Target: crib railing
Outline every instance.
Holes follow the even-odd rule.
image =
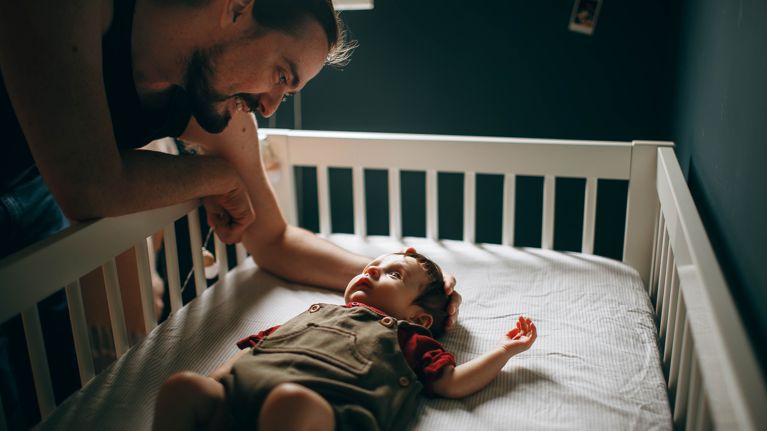
[[[717,262],[673,151],[667,147],[658,150],[657,193],[660,205],[657,215],[651,272],[651,281],[647,286],[655,307],[659,330],[660,349],[663,368],[666,376],[675,427],[696,430],[716,429],[767,430],[767,388],[740,318]]]
[[[463,240],[475,243],[476,221],[476,174],[500,174],[504,177],[502,239],[504,245],[514,245],[515,207],[515,183],[518,176],[538,176],[544,178],[541,247],[553,249],[554,235],[555,181],[559,178],[586,178],[582,235],[582,252],[593,254],[598,179],[629,180],[623,260],[639,271],[645,284],[649,279],[653,225],[656,210],[655,181],[656,148],[674,145],[668,142],[611,142],[424,135],[296,131],[265,129],[266,140],[281,161],[282,178],[287,179],[276,189],[281,204],[292,224],[297,222],[293,172],[293,166],[315,166],[317,171],[320,235],[331,234],[331,217],[328,168],[352,168],[353,190],[354,234],[366,236],[366,209],[364,197],[365,169],[382,169],[388,171],[389,233],[396,238],[402,238],[400,171],[423,171],[426,177],[426,236],[437,241],[439,232],[438,207],[438,173],[455,172],[464,173]]]

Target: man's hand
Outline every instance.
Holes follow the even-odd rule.
[[[442,271],[445,293],[451,298],[447,308],[448,314],[448,318],[446,324],[446,328],[449,329],[453,327],[456,323],[460,305],[462,301],[461,295],[454,290],[457,283],[456,279],[452,274]],[[401,253],[416,253],[416,249],[413,247],[406,247],[401,250]]]
[[[513,355],[523,352],[529,349],[535,341],[537,337],[537,329],[530,319],[523,316],[520,316],[517,322],[516,327],[507,333],[505,338],[502,342],[502,348]]]
[[[245,230],[255,219],[253,208],[244,185],[241,184],[226,194],[205,197],[202,202],[206,209],[208,223],[214,230],[223,242],[229,244],[235,243],[240,241]]]

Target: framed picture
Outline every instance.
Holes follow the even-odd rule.
[[[570,19],[569,30],[589,35],[593,33],[601,6],[602,0],[575,0],[571,16]]]

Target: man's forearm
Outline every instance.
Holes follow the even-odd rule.
[[[113,216],[166,206],[201,197],[226,193],[233,189],[238,179],[233,167],[225,160],[217,157],[203,156],[199,157],[187,156],[176,156],[150,151],[129,150],[121,152],[122,168],[119,172],[113,172],[98,181],[86,178],[74,179],[65,189],[79,191],[75,193],[64,193],[62,204],[69,216],[75,219],[85,219],[109,216]]]

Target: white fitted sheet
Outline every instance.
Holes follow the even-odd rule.
[[[380,237],[362,239],[349,235],[333,235],[333,241],[355,252],[374,257],[411,244],[457,277],[459,289],[463,297],[458,326],[441,340],[461,364],[494,347],[502,335],[512,327],[518,314],[528,315],[537,325],[539,336],[532,349],[513,358],[491,386],[463,400],[423,399],[413,427],[418,430],[449,429],[507,430],[512,429],[583,429],[628,430],[671,429],[671,418],[657,347],[657,336],[650,303],[637,272],[619,262],[589,255],[448,241],[436,242],[415,238],[400,242]],[[176,371],[189,370],[208,374],[238,350],[234,344],[240,338],[282,322],[317,302],[342,303],[339,293],[290,284],[257,269],[252,263],[246,263],[172,317],[57,409],[39,428],[44,429],[112,429],[138,430],[150,428],[155,397],[163,381]]]

